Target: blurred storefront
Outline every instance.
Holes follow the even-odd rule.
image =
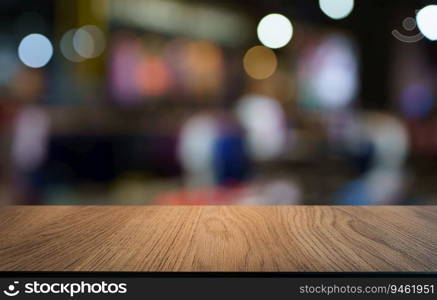
[[[0,204],[159,204],[174,205],[227,204],[256,205],[323,204],[435,204],[437,193],[434,171],[437,153],[436,85],[437,73],[437,46],[431,20],[437,17],[432,1],[399,1],[395,2],[339,0],[301,1],[91,0],[21,1],[3,0],[0,7]]]

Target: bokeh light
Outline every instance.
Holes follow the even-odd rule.
[[[85,58],[90,58],[93,56],[94,50],[94,41],[92,35],[86,30],[82,28],[79,28],[75,33],[73,39],[73,45],[76,52],[80,55]]]
[[[302,83],[300,89],[301,97],[300,101],[306,108],[327,109],[337,109],[344,108],[352,102],[358,93],[358,84],[359,80],[358,69],[357,56],[352,42],[344,36],[338,34],[329,36],[321,41],[301,62],[299,72]]]
[[[18,50],[18,54],[20,59],[22,63],[29,67],[34,68],[40,68],[45,66],[49,62],[53,55],[53,48],[52,44],[48,38],[43,35],[39,34],[30,34],[24,38],[20,43]]]
[[[258,80],[265,79],[269,77],[276,71],[277,65],[277,59],[275,53],[271,50],[265,47],[261,46],[255,46],[247,51],[244,57],[243,62],[243,66],[247,74],[251,77]]]
[[[319,0],[319,5],[324,14],[333,19],[342,19],[348,16],[352,11],[354,7],[354,0]]]
[[[81,56],[88,59],[97,57],[102,54],[105,48],[105,38],[102,30],[97,27],[93,25],[87,25],[80,28],[74,33],[73,42],[73,46],[75,51]]]
[[[61,39],[60,44],[60,48],[61,52],[65,58],[73,62],[80,62],[84,60],[84,58],[79,55],[75,50],[73,46],[73,39],[76,32],[76,29],[72,29],[66,32],[65,32]]]
[[[200,41],[196,42],[187,43],[183,51],[184,61],[185,79],[188,89],[201,98],[207,97],[216,94],[223,82],[223,54],[221,49],[214,43],[207,41]]]
[[[420,10],[416,16],[417,22],[419,29],[423,35],[427,38],[432,41],[436,41],[437,39],[437,5],[428,5]]]
[[[293,26],[288,18],[280,14],[270,14],[264,17],[260,22],[257,29],[259,39],[264,46],[274,49],[282,48],[288,44],[292,38],[293,34]]]
[[[138,63],[138,67],[135,73],[135,80],[138,87],[138,90],[142,96],[161,96],[168,90],[170,83],[170,75],[167,66],[162,58],[158,56],[145,56],[143,60]]]
[[[123,34],[117,35],[114,39],[114,44],[111,53],[111,88],[113,94],[118,104],[122,106],[129,107],[137,105],[140,102],[138,98],[140,93],[135,78],[139,65],[138,62],[142,57],[141,44],[139,40],[133,36]]]

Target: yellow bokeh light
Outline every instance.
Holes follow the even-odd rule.
[[[255,79],[259,80],[266,79],[273,75],[277,68],[277,59],[275,53],[270,49],[266,47],[262,46],[255,46],[248,50],[245,55],[243,61],[243,65],[244,69],[249,76]]]

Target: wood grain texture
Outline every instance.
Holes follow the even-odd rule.
[[[437,271],[437,207],[307,207],[303,206],[253,207],[223,206],[188,207],[126,206],[36,207],[12,206],[0,208],[0,271],[227,271],[384,271]]]

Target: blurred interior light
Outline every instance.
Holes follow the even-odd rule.
[[[23,64],[29,67],[34,68],[40,68],[45,66],[49,62],[53,55],[53,48],[52,44],[48,38],[43,35],[34,33],[27,36],[20,42],[18,49],[18,53],[19,57]]]
[[[222,50],[214,43],[207,41],[201,41],[197,42],[192,42],[187,44],[184,51],[185,69],[188,76],[185,76],[188,89],[200,98],[205,97],[210,97],[215,94],[223,83],[223,72],[224,66]]]
[[[242,98],[237,105],[237,116],[246,131],[251,154],[255,160],[265,161],[275,158],[282,152],[285,145],[286,139],[285,114],[279,103],[275,100],[269,97],[258,95],[249,95]]]
[[[167,66],[162,58],[158,56],[145,56],[142,61],[138,62],[138,67],[135,73],[135,80],[138,86],[138,90],[142,96],[160,96],[164,94],[168,89],[170,84],[170,77],[169,72]]]
[[[432,41],[436,41],[437,39],[437,5],[428,5],[420,10],[417,14],[416,18],[417,20],[418,27],[422,34],[427,38]]]
[[[348,16],[352,11],[354,7],[354,0],[319,0],[319,5],[324,14],[333,19],[342,19]]]
[[[80,28],[74,33],[73,42],[73,46],[75,51],[81,56],[88,59],[97,57],[103,53],[105,46],[105,38],[103,32],[97,27],[93,25],[87,25]]]
[[[139,92],[136,78],[138,68],[140,67],[138,63],[142,57],[141,44],[139,40],[132,36],[122,33],[114,38],[114,42],[111,53],[111,72],[111,89],[118,104],[129,107],[137,105],[140,92]]]
[[[255,46],[248,50],[245,55],[243,59],[243,66],[247,74],[251,77],[258,80],[265,79],[269,77],[276,71],[277,65],[277,60],[276,56],[274,52],[268,48],[261,46]]]
[[[333,109],[343,108],[353,101],[358,91],[358,67],[357,56],[352,43],[350,40],[340,35],[332,35],[324,39],[317,47],[314,51],[308,51],[309,55],[301,61],[300,71],[302,79],[302,91],[304,92],[301,99],[307,107],[315,106],[316,108]]]
[[[257,29],[258,37],[262,44],[269,48],[276,49],[281,48],[285,46],[289,43],[292,38],[293,34],[293,26],[288,18],[280,14],[274,13],[276,14],[270,14],[264,17],[260,22]]]
[[[111,1],[110,18],[116,22],[145,29],[149,31],[163,33],[169,35],[173,35],[190,37],[199,40],[212,40],[230,46],[238,46],[243,45],[250,39],[251,25],[247,17],[236,10],[225,8],[220,5],[212,5],[206,1],[193,2],[189,1],[165,0],[156,0],[138,1]],[[235,28],[238,28],[238,34],[235,34]]]
[[[75,50],[73,46],[73,40],[76,30],[72,29],[68,31],[62,36],[60,43],[60,46],[61,52],[65,58],[73,62],[80,62],[84,60],[84,58],[79,55]]]
[[[81,28],[85,30],[92,36],[94,44],[94,52],[92,53],[92,57],[97,57],[101,55],[104,51],[106,46],[106,40],[104,32],[98,27],[94,25],[86,25]]]
[[[73,39],[73,46],[76,52],[81,56],[85,58],[91,58],[93,55],[95,49],[94,42],[92,35],[86,30],[82,28],[79,28],[75,33]]]

